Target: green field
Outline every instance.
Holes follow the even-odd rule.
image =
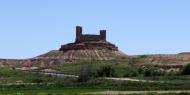
[[[130,61],[124,60],[126,61],[120,61],[98,62],[90,62],[71,64],[66,64],[56,65],[50,68],[56,70],[59,72],[65,74],[78,75],[80,78],[66,77],[61,77],[57,76],[47,75],[36,73],[26,72],[15,70],[14,68],[4,67],[0,67],[0,94],[4,94],[11,95],[13,94],[18,95],[77,95],[83,93],[87,93],[105,91],[144,91],[165,90],[163,91],[172,90],[190,90],[190,75],[182,75],[182,69],[178,71],[172,72],[168,72],[160,71],[158,70],[161,67],[143,63],[143,64],[134,63],[133,65]],[[143,80],[147,80],[147,82],[138,81],[122,80],[111,80],[105,79],[105,77],[126,78],[136,79]],[[187,93],[173,94],[175,93],[168,94],[164,94],[150,93],[147,95],[188,95]],[[148,80],[153,81],[155,82],[148,82]]]
[[[78,94],[83,95],[103,95],[98,93],[100,93],[104,90],[96,89],[77,89],[71,88],[67,88],[65,89],[46,89],[42,90],[44,89],[38,90],[5,90],[1,91],[0,95],[80,95]],[[151,93],[141,94],[124,94],[127,95],[190,95],[190,93],[184,93],[186,92],[178,93],[162,93],[162,94],[154,92],[154,94],[152,91]],[[104,94],[106,95],[110,95],[111,94],[116,95],[116,92],[115,94],[113,90],[112,93],[108,94]],[[119,94],[117,95],[122,95],[120,94]]]
[[[83,93],[98,92],[103,90],[97,89],[86,89],[70,88],[63,88],[61,89],[43,89],[33,90],[35,89],[31,90],[4,90],[0,91],[0,94],[19,95],[77,95],[81,93],[81,94]]]

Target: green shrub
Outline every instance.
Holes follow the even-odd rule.
[[[152,76],[160,76],[164,73],[160,71],[159,68],[150,66],[146,66],[148,67],[139,67],[138,72],[143,75],[147,77]]]
[[[129,68],[128,66],[128,70],[127,68],[124,74],[124,77],[135,77],[139,75],[139,74],[136,68]]]
[[[101,69],[97,70],[97,76],[100,77],[111,77],[115,76],[115,68],[114,70],[113,65],[106,65],[101,67],[99,68]]]
[[[43,82],[43,79],[39,78],[34,78],[36,79],[32,79],[31,82],[34,83],[39,83]]]
[[[96,71],[95,73],[93,66],[90,64],[86,65],[84,65],[82,66],[78,80],[80,82],[86,82],[87,81],[92,77],[96,75]]]
[[[184,67],[184,68],[182,72],[183,75],[190,75],[190,63],[188,64]]]
[[[144,73],[144,77],[145,75],[147,77],[153,75],[151,73],[153,72],[149,69],[146,69]]]

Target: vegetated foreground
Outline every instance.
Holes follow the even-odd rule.
[[[97,94],[103,92],[103,94],[108,94],[103,91],[114,91],[111,93],[108,95],[115,94],[129,94],[128,90],[129,91],[145,91],[148,93],[142,93],[140,94],[160,95],[186,95],[190,89],[190,65],[186,65],[190,62],[190,55],[186,54],[168,55],[142,55],[138,56],[118,57],[115,59],[104,61],[99,61],[93,60],[92,55],[90,61],[66,62],[59,60],[54,60],[50,58],[56,58],[56,56],[61,56],[62,52],[54,51],[38,57],[44,58],[45,61],[41,61],[41,59],[36,59],[32,61],[27,61],[31,64],[23,64],[22,61],[27,62],[26,60],[19,61],[11,60],[7,60],[14,64],[6,64],[6,60],[3,60],[4,64],[1,64],[0,71],[0,94],[37,94],[54,94],[63,95],[92,94]],[[147,92],[149,91],[171,91],[170,94],[161,93],[155,92]],[[81,54],[83,53],[75,53],[74,55]],[[130,93],[136,95],[140,93]],[[177,94],[175,91],[181,92]],[[46,57],[49,61],[45,60]],[[120,90],[122,92],[116,92]],[[59,62],[55,64],[54,62]],[[187,92],[182,92],[185,90]],[[95,54],[95,52],[92,53]]]
[[[149,56],[141,56],[127,59],[120,59],[109,61],[100,61],[84,62],[65,64],[57,64],[52,66],[45,69],[42,68],[43,72],[41,70],[29,67],[19,68],[21,67],[15,68],[7,66],[2,66],[0,69],[0,94],[14,94],[18,93],[27,94],[56,94],[60,95],[62,94],[67,95],[86,94],[90,94],[98,92],[107,91],[157,91],[155,90],[161,91],[187,91],[186,94],[182,92],[176,95],[186,95],[190,89],[190,65],[181,65],[168,63],[166,64],[157,64],[145,63],[145,59],[149,58]],[[57,74],[74,75],[80,77],[59,76],[42,74],[47,72]],[[145,81],[139,81],[121,80],[107,79],[109,78],[127,78],[139,80],[147,80]],[[172,94],[167,94],[154,92],[149,95],[175,95],[174,92],[168,92]],[[131,93],[137,95],[140,93]],[[149,92],[141,94],[148,94]],[[122,94],[121,92],[117,94]]]

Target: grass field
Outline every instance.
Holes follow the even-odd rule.
[[[92,62],[94,63],[89,62],[73,64],[65,64],[57,65],[50,68],[65,74],[80,75],[83,68],[89,68],[85,73],[89,72],[88,70],[97,72],[106,73],[110,73],[105,70],[111,71],[114,70],[114,74],[107,77],[127,77],[136,79],[149,80],[158,81],[156,82],[135,82],[129,81],[107,80],[103,78],[108,76],[99,77],[95,76],[90,77],[88,81],[82,82],[76,78],[64,77],[60,77],[54,76],[35,73],[26,72],[18,71],[13,68],[5,67],[0,67],[0,94],[13,95],[69,95],[77,95],[81,93],[87,93],[105,91],[109,90],[114,91],[143,91],[162,90],[166,91],[167,90],[190,90],[190,75],[181,75],[180,72],[169,73],[167,72],[158,72],[158,67],[152,67],[150,66],[142,68],[145,70],[141,70],[142,64],[131,64],[131,62],[125,61],[110,61],[108,62]],[[175,93],[167,94],[150,93],[147,95],[189,95],[188,93],[184,93],[174,94]],[[104,68],[109,67],[111,68]]]
[[[81,89],[77,88],[63,88],[61,89],[46,89],[30,90],[2,90],[0,91],[0,95],[4,94],[9,95],[7,94],[11,95],[9,94],[14,95],[77,95],[81,93],[86,93],[97,92],[102,91],[104,90],[96,89],[85,89],[79,88]]]
[[[66,88],[64,89],[49,89],[33,90],[5,90],[0,92],[0,95],[190,95],[190,93],[186,92],[174,93],[170,93],[170,91],[163,91],[165,92],[158,91],[154,91],[150,92],[150,91],[145,92],[147,91],[142,92],[136,91],[109,91],[109,92],[105,90],[95,89],[82,89]],[[160,92],[158,93],[155,92]]]

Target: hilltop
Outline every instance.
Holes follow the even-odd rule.
[[[58,50],[53,50],[49,52],[38,56],[33,58],[20,60],[6,59],[1,59],[0,62],[1,65],[18,66],[43,66],[50,66],[58,64],[70,63],[92,61],[104,61],[115,60],[118,58],[126,58],[128,57],[126,54],[119,50],[117,46],[107,41],[106,36],[106,30],[100,30],[100,35],[86,34],[82,34],[82,28],[81,26],[77,26],[76,29],[76,38],[75,42],[66,44],[67,45],[61,45],[61,48]]]

